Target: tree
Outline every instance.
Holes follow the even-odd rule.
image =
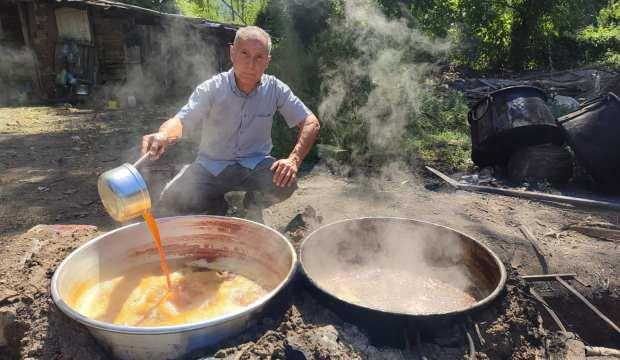
[[[610,65],[620,68],[620,1],[614,0],[610,0],[606,6],[600,10],[595,23],[584,28],[577,35],[578,39],[584,44],[584,53],[587,59],[591,61],[601,61]]]
[[[246,25],[254,24],[258,14],[267,4],[269,0],[175,0],[182,14],[192,16],[199,17],[211,20]]]
[[[570,66],[566,58],[571,49],[577,46],[575,35],[580,28],[592,23],[598,10],[605,5],[605,1],[595,0],[424,0],[413,2],[409,8],[416,25],[434,36],[453,36],[458,49],[454,61],[482,70],[486,69],[501,70],[521,70],[551,67],[555,64]],[[578,60],[575,54],[571,54],[571,60]]]
[[[154,10],[167,13],[178,13],[179,10],[177,6],[175,0],[121,0],[121,2]]]

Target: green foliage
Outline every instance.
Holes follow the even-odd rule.
[[[352,80],[354,86],[347,88],[347,92],[332,118],[321,119],[323,123],[319,143],[331,144],[350,151],[354,162],[362,162],[370,156],[377,154],[396,154],[413,161],[420,160],[433,163],[441,168],[463,169],[471,165],[470,156],[468,128],[466,120],[467,108],[464,97],[458,92],[443,90],[439,91],[434,84],[409,84],[413,87],[419,87],[416,103],[404,102],[400,104],[407,114],[401,132],[382,147],[369,141],[372,123],[382,119],[370,119],[360,111],[369,102],[369,96],[377,87],[368,75],[359,74]],[[324,0],[313,3],[316,9],[316,13],[309,10],[307,3],[283,0],[272,0],[258,17],[257,24],[269,30],[274,40],[273,58],[269,71],[286,82],[303,101],[318,114],[318,105],[330,97],[325,91],[327,84],[339,79],[342,64],[349,63],[363,55],[355,45],[359,33],[343,23],[343,2]],[[286,127],[283,121],[276,121],[273,128],[274,156],[287,156],[296,140],[296,134]],[[402,49],[405,63],[428,62],[429,56],[412,44],[405,44],[411,49]]]
[[[457,171],[464,170],[472,166],[470,158],[471,148],[467,119],[468,106],[462,93],[455,91],[440,92],[433,88],[428,88],[420,94],[421,102],[419,113],[413,113],[410,117],[406,133],[404,134],[402,147],[408,159],[418,159],[448,171]]]
[[[220,2],[216,0],[176,0],[176,3],[182,14],[190,16],[199,17],[215,21],[222,21],[220,13],[224,10],[220,8]]]
[[[266,5],[268,0],[175,0],[177,6],[183,15],[203,18],[215,21],[245,25],[249,25],[254,24],[257,16]]]
[[[614,1],[610,1],[609,5],[601,9],[596,20],[596,24],[590,25],[582,29],[577,35],[577,39],[584,44],[584,54],[587,60],[592,61],[598,61],[616,67],[620,67],[620,2]]]
[[[480,70],[529,70],[545,68],[563,68],[577,66],[587,61],[576,51],[581,45],[575,35],[579,29],[593,22],[595,13],[604,5],[605,1],[599,0],[445,0],[424,0],[411,3],[410,10],[417,26],[435,36],[452,36],[457,47],[452,61]]]
[[[256,24],[269,31],[273,41],[272,59],[268,72],[276,76],[290,86],[296,95],[311,109],[317,110],[319,102],[320,87],[318,58],[315,46],[315,37],[321,34],[321,23],[325,21],[320,15],[320,10],[310,12],[306,7],[308,3],[282,0],[271,0],[267,6],[257,15]],[[273,155],[279,157],[284,157],[288,156],[294,145],[297,138],[297,130],[290,130],[284,121],[278,116],[274,122],[272,136],[274,144]],[[317,156],[314,148],[308,159],[312,160]],[[316,3],[318,10],[325,7]]]
[[[175,0],[121,0],[121,2],[154,10],[167,13],[178,13],[179,10],[175,3]]]

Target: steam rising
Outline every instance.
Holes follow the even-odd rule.
[[[354,40],[354,46],[359,55],[334,69],[327,70],[324,77],[323,88],[323,100],[319,106],[319,113],[322,120],[329,123],[338,121],[338,112],[349,94],[357,87],[362,79],[368,77],[372,87],[366,103],[356,112],[368,126],[368,142],[371,147],[385,148],[395,144],[400,138],[405,128],[410,111],[418,111],[420,86],[433,65],[427,62],[417,62],[412,58],[422,53],[437,55],[449,49],[448,42],[443,40],[432,40],[418,31],[408,27],[404,19],[389,20],[371,0],[347,0],[345,4],[345,15],[341,31],[352,32]]]
[[[395,221],[378,222],[355,221],[326,228],[331,230],[321,236],[320,245],[309,251],[302,250],[302,260],[314,279],[319,279],[319,285],[354,303],[384,310],[417,314],[442,313],[468,308],[480,296],[463,263],[463,248],[458,235],[451,232]],[[435,67],[433,60],[449,51],[449,41],[440,39],[434,40],[409,27],[405,19],[388,19],[372,0],[346,0],[344,4],[344,18],[331,23],[333,34],[351,39],[354,55],[333,66],[324,65],[322,76],[322,100],[318,109],[321,120],[331,128],[340,129],[356,125],[355,118],[367,129],[366,140],[372,154],[398,153],[408,123],[419,110],[426,80]],[[369,177],[366,173],[356,180],[369,191],[343,194],[333,201],[346,206],[354,195],[370,207],[352,211],[362,216],[370,216],[370,208],[378,209],[377,203],[383,203],[382,209],[389,209],[394,201],[390,196],[399,196],[397,191],[385,191],[389,183],[404,184],[413,178],[407,166],[386,157],[373,167],[380,170]],[[327,223],[342,218],[342,208],[335,214],[321,212]],[[351,106],[356,95],[360,107]],[[367,92],[367,98],[360,101],[359,97]],[[357,155],[353,149],[354,160]]]
[[[305,247],[302,252],[302,260],[311,277],[318,281],[319,285],[345,299],[358,304],[389,311],[417,314],[443,313],[468,308],[481,295],[469,278],[467,268],[463,263],[463,248],[458,235],[445,230],[440,230],[400,220],[357,220],[333,225],[314,235],[312,246]]]
[[[214,45],[215,39],[206,37],[190,25],[177,22],[172,22],[165,25],[162,33],[157,34],[156,44],[151,44],[151,49],[154,45],[160,47],[152,53],[143,55],[144,62],[128,72],[126,81],[122,84],[112,84],[104,88],[105,98],[115,97],[124,102],[130,96],[135,96],[138,101],[145,104],[153,103],[175,93],[186,99],[197,85],[219,72],[222,64]],[[147,39],[142,39],[141,48],[145,49]]]

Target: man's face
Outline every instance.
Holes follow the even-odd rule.
[[[262,75],[266,69],[270,61],[270,57],[267,46],[267,40],[261,37],[261,38],[240,39],[237,45],[231,45],[230,50],[230,54],[236,76],[245,83],[255,83],[259,82]]]

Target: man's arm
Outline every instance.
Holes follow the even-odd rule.
[[[309,152],[315,142],[320,130],[320,124],[318,119],[314,114],[310,114],[298,125],[300,132],[296,143],[291,153],[287,159],[282,159],[277,161],[271,166],[271,170],[274,171],[273,181],[276,186],[284,187],[292,185],[296,177],[300,165],[305,157]]]
[[[180,119],[176,116],[164,122],[160,127],[158,132],[143,136],[142,143],[142,154],[150,151],[150,160],[158,160],[164,152],[167,146],[174,143],[181,138],[183,125]]]

